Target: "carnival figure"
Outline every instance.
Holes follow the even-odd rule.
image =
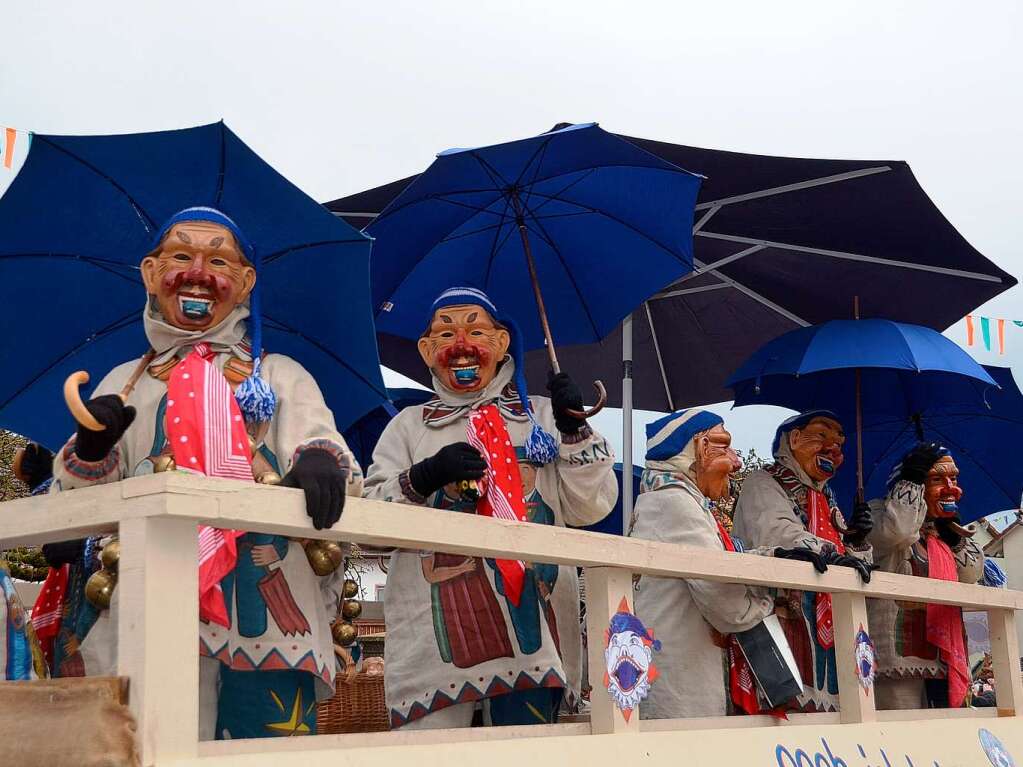
[[[317,529],[331,527],[341,515],[345,494],[360,494],[363,475],[337,430],[316,383],[296,361],[282,355],[262,353],[258,302],[259,256],[233,220],[211,208],[191,208],[174,215],[161,229],[140,267],[148,297],[142,320],[152,350],[141,359],[117,367],[105,377],[77,417],[80,425],[55,461],[53,493],[171,468],[206,475],[284,484],[304,489],[307,511]],[[209,554],[200,564],[200,737],[205,739],[304,734],[315,731],[315,701],[332,695],[335,663],[330,624],[343,582],[340,572],[323,578],[314,573],[300,543],[276,536],[201,528],[200,548]],[[116,674],[116,590],[111,607],[70,628],[60,649],[59,673]],[[104,574],[116,567],[116,556],[103,549]],[[136,375],[140,376],[125,399],[117,393]],[[114,580],[108,577],[99,596],[108,599]],[[84,566],[95,567],[95,545]]]
[[[751,714],[760,712],[752,676],[742,673],[745,660],[730,634],[752,628],[773,611],[773,601],[744,585],[691,579],[641,577],[636,587],[635,612],[644,625],[656,631],[661,647],[658,659],[659,679],[640,706],[642,718],[649,719],[726,715],[728,697],[738,709]],[[646,462],[629,532],[632,537],[722,551],[737,551],[736,544],[712,512],[711,504],[730,497],[730,474],[741,469],[741,462],[731,446],[731,437],[720,417],[706,410],[692,409],[673,413],[648,425]],[[771,554],[770,549],[750,553]]]
[[[518,329],[481,290],[455,287],[439,295],[418,348],[432,374],[436,399],[403,410],[389,423],[378,443],[366,483],[368,497],[408,504],[555,525],[588,525],[607,516],[616,499],[612,449],[585,421],[568,413],[582,407],[582,393],[565,373],[550,378],[550,398],[527,396]],[[394,552],[384,598],[388,624],[386,692],[392,727],[441,728],[470,726],[476,701],[484,701],[484,719],[494,725],[554,722],[562,697],[571,706],[578,696],[581,673],[578,582],[575,568],[427,552]]]
[[[811,562],[820,573],[830,565],[854,567],[866,583],[873,568],[871,547],[866,541],[871,527],[871,516],[865,504],[857,506],[846,528],[828,482],[842,466],[845,436],[838,418],[831,411],[814,410],[789,418],[778,427],[772,447],[775,462],[745,478],[737,503],[733,534],[750,547],[782,547],[776,556]],[[838,711],[838,681],[830,594],[781,589],[774,607],[798,665],[805,688],[796,703],[800,711]]]
[[[958,484],[959,471],[949,450],[935,443],[920,443],[908,452],[893,471],[886,497],[870,501],[874,527],[869,537],[877,564],[887,572],[976,584],[984,574],[984,553],[959,523],[958,504],[964,491]],[[956,606],[874,599],[867,601],[869,623],[877,654],[876,702],[879,709],[914,709],[932,706],[959,708],[965,703],[971,680],[961,608]]]

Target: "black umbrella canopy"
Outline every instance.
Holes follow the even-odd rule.
[[[695,271],[665,288],[641,305],[633,315],[634,406],[661,411],[731,399],[723,381],[757,347],[789,329],[852,316],[854,298],[859,296],[861,315],[919,324],[943,330],[977,306],[1016,284],[1016,280],[973,248],[945,218],[921,188],[906,162],[786,158],[715,150],[622,136],[627,140],[676,165],[706,176],[698,201],[694,227]],[[621,376],[621,329],[597,344],[558,348],[563,367],[581,380]],[[416,177],[410,177],[327,203],[328,208],[357,227],[365,226]],[[382,363],[424,384],[430,383],[413,343],[381,334],[379,341]],[[542,352],[528,354],[527,373],[533,389],[542,390],[548,365]],[[612,386],[608,404],[621,405],[621,392]]]

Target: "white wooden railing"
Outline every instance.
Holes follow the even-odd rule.
[[[853,569],[835,568],[820,576],[808,564],[673,545],[349,498],[341,521],[332,530],[314,531],[305,514],[302,491],[223,480],[211,480],[170,472],[54,495],[13,501],[0,506],[0,549],[117,531],[121,539],[119,590],[119,674],[130,680],[130,706],[136,718],[144,765],[261,765],[356,764],[365,758],[375,765],[476,763],[494,765],[556,760],[565,764],[758,764],[801,767],[826,764],[877,765],[985,764],[977,740],[978,718],[1023,759],[1023,692],[1014,611],[1023,608],[1023,593],[876,572],[870,584],[862,584]],[[766,717],[641,721],[637,711],[627,723],[599,683],[593,684],[590,721],[546,726],[382,733],[275,740],[198,743],[196,523],[229,528],[374,545],[583,566],[586,570],[590,679],[600,681],[604,671],[602,635],[623,596],[632,604],[632,574],[698,578],[832,593],[841,713],[795,715],[785,722]],[[867,627],[866,596],[958,605],[987,612],[999,709],[976,709],[876,712],[872,688],[864,691],[855,677],[854,638],[860,626]]]

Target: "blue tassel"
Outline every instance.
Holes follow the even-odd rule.
[[[235,392],[235,398],[246,422],[267,422],[271,420],[276,409],[277,399],[275,393],[267,382],[260,377],[261,360],[257,358],[254,364],[253,373],[244,381],[240,384]]]
[[[530,433],[525,442],[525,450],[527,459],[531,462],[540,465],[545,465],[554,461],[558,455],[559,445],[555,438],[538,424],[530,411],[529,416],[532,426]]]

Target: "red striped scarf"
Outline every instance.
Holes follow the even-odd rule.
[[[738,709],[750,715],[760,714],[761,710],[757,697],[755,680],[749,663],[742,651],[736,638],[732,635],[727,636],[727,655],[729,670],[729,683],[731,699]],[[715,522],[717,526],[720,539],[725,550],[734,553],[736,549],[731,537],[720,521],[715,516]]]
[[[66,564],[56,568],[50,568],[32,609],[31,622],[48,664],[52,664],[53,658],[54,642],[60,629],[65,604],[70,565]]]
[[[167,430],[177,468],[205,476],[252,481],[251,458],[245,425],[229,384],[221,372],[210,361],[214,354],[207,343],[197,345],[174,369],[168,381]],[[228,627],[229,621],[220,581],[234,569],[237,559],[236,539],[244,532],[199,525],[199,588],[200,618]]]
[[[839,554],[845,554],[845,547],[838,532],[833,525],[831,519],[831,509],[827,499],[823,493],[811,487],[807,487],[806,510],[810,532],[815,536],[830,542],[834,545]],[[818,592],[815,599],[816,635],[818,644],[825,649],[834,648],[834,630],[832,610],[832,598],[830,593]]]
[[[467,424],[467,441],[480,452],[487,464],[487,470],[480,484],[480,498],[477,505],[477,512],[484,516],[523,522],[527,520],[527,515],[516,453],[498,406],[490,404],[471,412]],[[524,584],[525,564],[519,560],[496,559],[496,565],[502,577],[506,596],[516,608],[520,603]]]
[[[926,640],[939,649],[941,660],[946,663],[948,670],[948,682],[949,704],[950,708],[958,708],[962,706],[971,682],[964,642],[964,628],[961,609],[957,606],[928,603],[926,609]],[[954,557],[949,547],[939,537],[931,535],[927,539],[928,578],[958,582],[958,575]]]

